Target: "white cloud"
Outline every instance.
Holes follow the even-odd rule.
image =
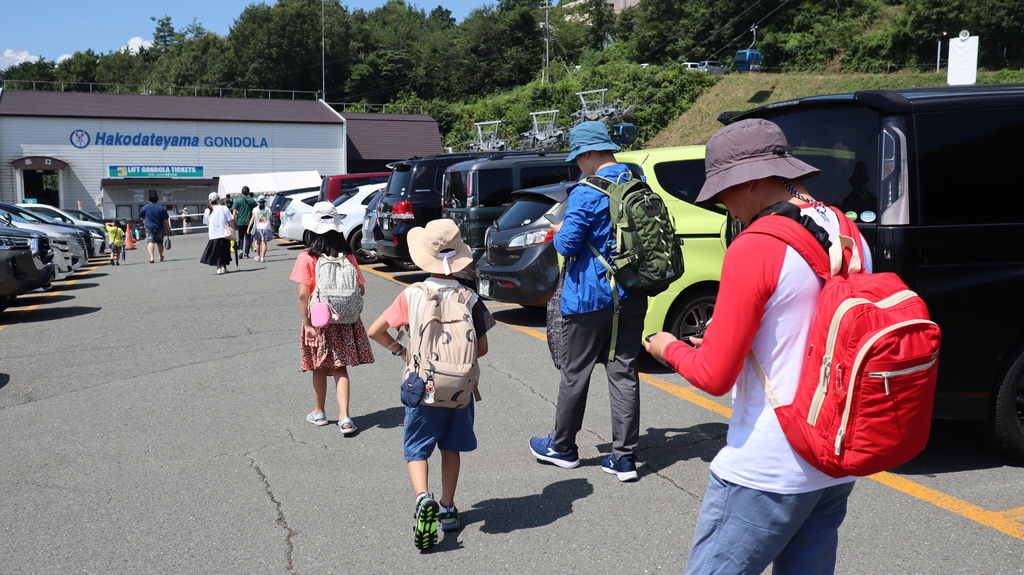
[[[64,61],[71,58],[73,54],[62,54],[62,55],[58,57],[54,62],[58,65]]]
[[[31,55],[28,51],[23,51],[17,52],[12,49],[5,49],[0,57],[0,70],[4,70],[10,67],[26,61],[33,62],[39,60],[40,57]]]
[[[139,53],[140,49],[144,48],[148,49],[154,43],[150,40],[144,40],[140,35],[129,39],[126,46],[123,47],[122,50],[134,55]]]

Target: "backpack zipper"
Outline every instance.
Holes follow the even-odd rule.
[[[852,399],[856,375],[867,352],[875,342],[890,333],[902,328],[913,325],[938,325],[929,320],[918,319],[901,322],[880,331],[870,338],[859,350],[851,371],[852,376],[848,385],[846,401],[841,425],[837,433],[835,441],[835,455],[840,455],[842,442],[845,435],[852,406]],[[912,372],[930,368],[938,360],[934,357],[931,362],[905,370],[900,370],[900,372]],[[886,386],[888,396],[888,383]],[[899,372],[889,372],[895,374]]]
[[[890,395],[889,378],[902,376],[931,368],[937,360],[933,358],[933,360],[925,364],[920,365],[900,370],[879,372],[868,372],[866,375],[870,377],[879,378],[883,379],[886,392],[886,395]]]
[[[851,298],[844,301],[837,309],[830,324],[828,336],[826,342],[826,348],[819,373],[819,382],[811,404],[807,420],[810,425],[815,425],[822,405],[828,390],[829,375],[839,329],[842,319],[850,309],[863,304],[872,304],[879,308],[887,308],[916,296],[915,292],[908,290],[903,290],[879,301],[875,304],[866,298]]]

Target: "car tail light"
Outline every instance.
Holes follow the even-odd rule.
[[[407,200],[403,200],[395,203],[392,208],[390,216],[392,220],[413,220],[415,217],[413,211],[413,206],[411,201]]]
[[[474,188],[476,187],[477,173],[471,170],[467,173],[466,184],[466,207],[475,207],[477,202],[474,193]]]
[[[553,239],[554,234],[554,230],[536,230],[517,235],[511,239],[508,245],[509,248],[525,248],[549,242]]]

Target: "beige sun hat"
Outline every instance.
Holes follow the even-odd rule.
[[[785,135],[777,124],[763,119],[750,119],[740,121],[720,129],[707,141],[705,161],[706,180],[695,202],[700,203],[712,200],[720,192],[734,185],[774,176],[797,180],[820,174],[820,170],[794,157]]]
[[[340,232],[343,231],[343,223],[337,212],[336,207],[330,202],[324,202],[314,203],[311,213],[303,214],[302,219],[303,228],[317,234],[322,234],[332,230]]]
[[[443,218],[431,221],[424,227],[413,227],[407,234],[410,256],[413,262],[425,272],[448,275],[460,271],[470,265],[473,260],[471,250],[462,239],[460,230],[453,220]]]

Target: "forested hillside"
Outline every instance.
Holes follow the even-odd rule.
[[[936,68],[937,43],[965,29],[980,37],[979,66],[984,70],[1019,70],[1024,64],[1024,2],[1013,0],[646,0],[616,16],[602,0],[586,0],[545,10],[537,0],[503,0],[477,8],[460,23],[442,6],[427,9],[397,0],[370,11],[351,10],[337,0],[279,0],[273,4],[253,4],[243,10],[225,37],[210,32],[198,21],[182,24],[155,13],[152,45],[133,53],[125,51],[98,54],[87,48],[58,63],[44,58],[0,71],[0,79],[7,88],[261,97],[322,97],[331,103],[416,104],[439,120],[447,144],[458,147],[472,137],[472,122],[502,120],[502,135],[514,140],[529,127],[531,111],[561,109],[560,124],[569,125],[569,114],[580,106],[574,92],[607,88],[609,96],[636,110],[630,120],[639,126],[642,141],[648,141],[716,80],[682,72],[679,62],[711,59],[729,62],[734,51],[753,45],[764,54],[766,72],[820,74],[923,72]],[[321,25],[324,42],[321,59]]]

